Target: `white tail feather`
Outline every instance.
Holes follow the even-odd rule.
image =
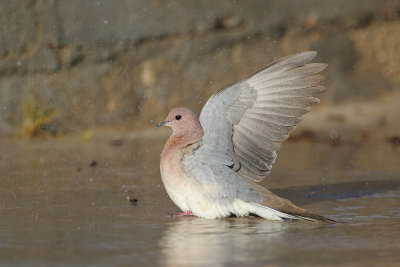
[[[285,219],[299,219],[301,218],[288,214],[282,212],[265,206],[255,203],[248,203],[249,205],[250,212],[263,218],[273,220],[277,220],[281,221]]]

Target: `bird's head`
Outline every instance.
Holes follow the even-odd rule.
[[[165,120],[157,124],[156,127],[157,128],[161,126],[167,126],[173,129],[173,135],[177,136],[178,135],[187,137],[190,139],[200,139],[203,133],[201,125],[195,113],[188,109],[184,108],[173,108],[170,112]]]

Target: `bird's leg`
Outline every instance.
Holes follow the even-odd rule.
[[[183,211],[181,212],[173,213],[170,215],[174,217],[185,216],[193,216],[193,215],[192,211]]]

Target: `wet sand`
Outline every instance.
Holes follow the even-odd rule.
[[[165,192],[159,175],[158,160],[165,138],[164,133],[159,136],[148,136],[144,141],[133,135],[122,135],[117,138],[95,138],[84,142],[71,138],[32,141],[13,139],[0,139],[0,265],[15,266],[80,266],[84,265],[101,266],[119,265],[126,266],[294,266],[400,266],[400,260],[400,163],[400,147],[395,147],[388,143],[344,143],[340,145],[306,140],[300,140],[285,143],[271,174],[262,184],[278,194],[305,208],[342,222],[330,225],[299,222],[272,222],[257,218],[233,218],[217,220],[208,220],[192,217],[172,218],[168,213],[178,211]]]

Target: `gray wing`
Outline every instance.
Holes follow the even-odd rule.
[[[317,52],[303,52],[279,59],[245,80],[220,91],[211,97],[204,106],[199,119],[204,131],[204,135],[198,148],[195,152],[198,156],[206,157],[210,160],[229,166],[241,176],[254,181],[260,181],[269,173],[276,158],[276,152],[279,148],[282,141],[288,138],[289,134],[302,119],[302,115],[309,112],[309,106],[320,102],[316,95],[325,89],[319,85],[325,78],[316,74],[325,69],[328,65],[320,63],[309,63],[315,56]]]
[[[205,198],[214,203],[226,201],[228,203],[232,203],[237,198],[246,201],[261,203],[264,199],[264,195],[260,192],[251,187],[249,183],[244,179],[240,179],[240,175],[234,172],[229,168],[220,162],[210,159],[209,155],[201,153],[197,153],[194,155],[186,154],[182,161],[183,170],[187,177],[191,177],[193,182],[197,184],[198,186],[203,188]]]

